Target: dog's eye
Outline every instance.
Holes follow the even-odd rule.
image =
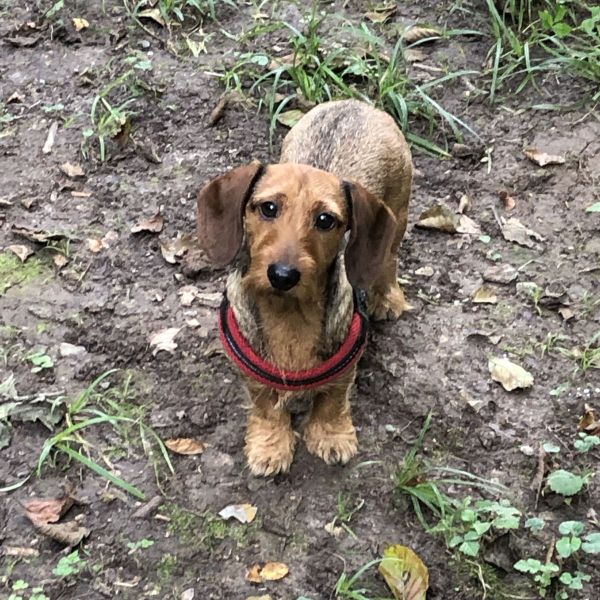
[[[336,217],[328,213],[322,213],[317,216],[315,223],[316,228],[322,230],[330,230],[336,225],[337,221]]]
[[[263,217],[267,219],[273,219],[277,217],[278,213],[278,206],[274,202],[270,201],[266,201],[259,205],[259,209]]]

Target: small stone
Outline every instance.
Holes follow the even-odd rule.
[[[430,266],[425,266],[415,270],[415,275],[427,277],[430,277],[434,275],[434,269]]]
[[[86,347],[79,346],[64,342],[60,344],[59,349],[59,353],[61,357],[66,357],[79,356],[87,353]]]
[[[516,269],[511,264],[503,264],[499,265],[493,266],[485,270],[482,275],[484,280],[488,282],[507,284],[512,282],[517,279],[518,273]]]
[[[520,452],[529,457],[534,456],[536,453],[533,447],[532,447],[528,445],[521,445],[519,448]]]

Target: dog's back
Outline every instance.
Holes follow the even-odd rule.
[[[393,119],[386,113],[358,100],[344,100],[324,103],[314,108],[299,121],[284,139],[280,162],[307,164],[332,173],[341,178],[357,181],[377,197],[385,200],[395,214],[406,208],[412,179],[412,165],[410,153],[403,136]]]

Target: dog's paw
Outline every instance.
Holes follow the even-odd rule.
[[[406,300],[402,289],[396,284],[388,289],[385,293],[374,292],[369,300],[369,311],[373,320],[397,320],[404,312],[412,309],[412,307]]]
[[[348,462],[358,452],[358,443],[355,429],[349,416],[340,420],[334,424],[317,421],[309,422],[304,432],[304,437],[307,448],[310,453],[319,457],[329,464],[339,463],[344,464]]]
[[[288,471],[292,463],[296,444],[296,435],[289,425],[274,423],[266,419],[250,418],[246,435],[245,453],[250,470],[254,476],[267,476]]]

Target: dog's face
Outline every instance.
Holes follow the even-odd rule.
[[[384,204],[359,185],[341,181],[335,175],[309,166],[285,163],[266,166],[252,164],[237,168],[207,184],[198,194],[198,230],[201,247],[216,265],[226,265],[233,261],[241,246],[245,234],[251,262],[245,280],[257,295],[267,293],[295,297],[300,300],[315,299],[323,288],[327,279],[327,273],[339,251],[345,232],[350,228],[350,236],[345,253],[346,272],[351,285],[365,289],[371,285],[388,256],[397,227],[394,216]]]
[[[245,225],[250,261],[249,270],[245,278],[247,284],[258,293],[270,293],[285,294],[303,299],[316,298],[326,279],[328,270],[339,252],[343,237],[348,227],[349,216],[343,189],[339,179],[332,174],[306,166],[286,164],[271,165],[258,182],[245,210]]]

